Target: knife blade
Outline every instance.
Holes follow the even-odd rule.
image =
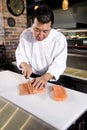
[[[34,94],[33,93],[33,88],[31,84],[30,78],[28,78],[29,85],[30,93]]]

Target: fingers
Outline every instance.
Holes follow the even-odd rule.
[[[34,78],[36,79],[32,80],[32,87],[38,88],[42,88],[46,86],[46,83],[44,82],[45,81],[39,78]]]
[[[30,64],[28,64],[24,62],[24,63],[21,64],[22,71],[22,75],[23,74],[25,78],[29,78],[32,73],[32,68],[28,65]]]
[[[30,76],[28,72],[29,71],[26,71],[22,70],[22,73],[27,80]]]

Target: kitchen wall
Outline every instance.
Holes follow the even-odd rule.
[[[73,4],[71,7],[70,5],[68,10],[56,9],[52,10],[54,11],[55,22],[54,27],[57,28],[83,28],[83,26],[84,24],[86,29],[87,27],[87,1],[83,2],[85,1],[79,3]],[[80,23],[82,25],[78,27],[78,25],[76,24]]]
[[[19,37],[21,32],[25,29],[27,24],[26,13],[26,0],[24,0],[25,9],[24,10],[23,14],[22,14],[19,16],[15,16],[10,13],[7,7],[6,0],[0,0],[0,45],[4,45],[6,49],[6,56],[9,61],[14,61],[15,59],[15,51],[19,41]],[[10,26],[9,24],[10,22]]]

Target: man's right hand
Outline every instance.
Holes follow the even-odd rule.
[[[22,62],[20,65],[20,66],[22,69],[22,74],[23,74],[25,78],[29,78],[32,73],[32,69],[30,65],[25,62]]]

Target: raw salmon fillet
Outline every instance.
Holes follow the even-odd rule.
[[[62,101],[66,99],[67,98],[67,94],[65,88],[63,86],[59,85],[53,85],[52,88],[53,92],[53,96],[54,100],[58,101]]]
[[[19,90],[19,94],[22,95],[32,94],[31,90],[30,89],[30,83],[28,81],[27,83],[19,84],[18,86]],[[35,94],[45,92],[45,88],[33,88],[33,93]]]

